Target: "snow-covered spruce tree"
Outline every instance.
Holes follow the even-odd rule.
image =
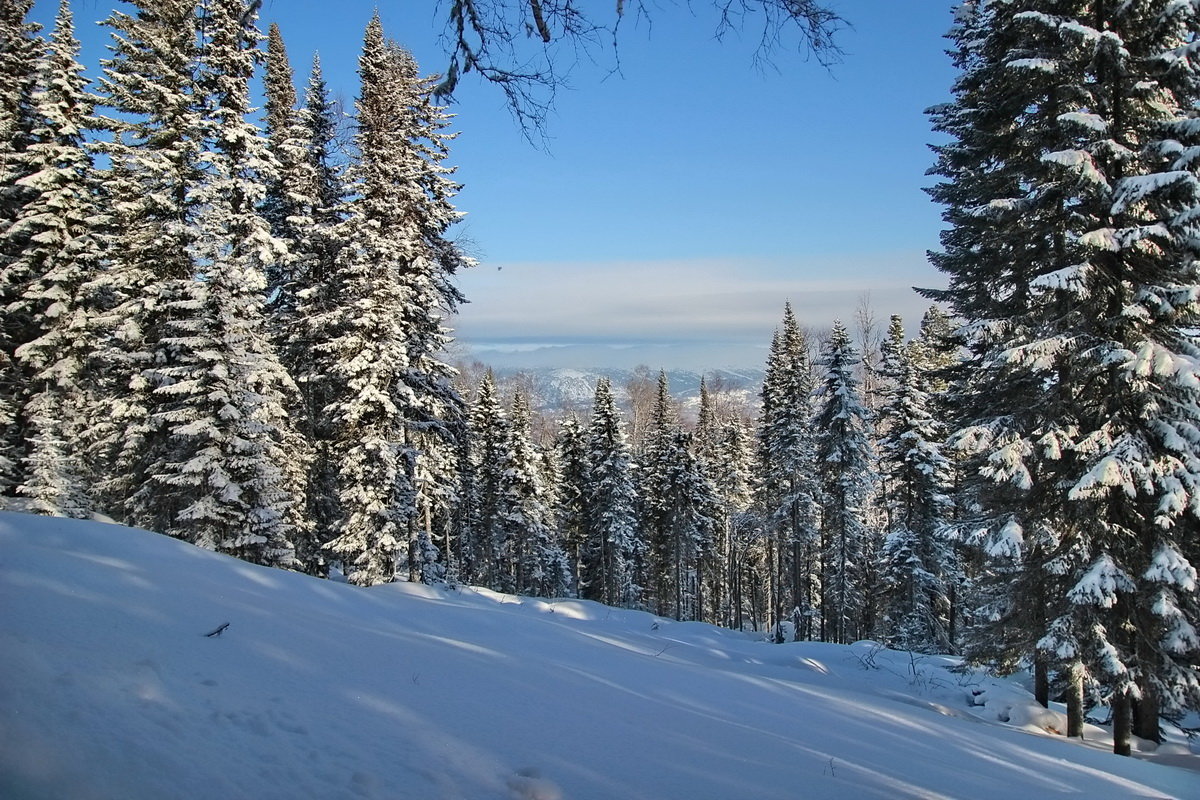
[[[17,182],[25,191],[24,202],[5,234],[7,241],[24,240],[24,247],[8,264],[9,275],[25,276],[24,290],[7,305],[4,313],[29,320],[31,340],[18,343],[14,354],[26,389],[22,414],[26,428],[24,479],[18,489],[40,513],[86,517],[90,510],[88,470],[84,458],[85,417],[90,397],[87,369],[92,348],[87,303],[81,291],[85,282],[100,265],[96,174],[83,140],[92,105],[82,67],[77,60],[79,49],[69,5],[63,0],[32,100],[36,119],[21,158],[26,175]]]
[[[1055,610],[1065,608],[1063,568],[1053,558],[1062,534],[1054,519],[1060,504],[1050,483],[1034,483],[1022,460],[1033,453],[1006,405],[1020,413],[1034,408],[1042,390],[1040,376],[1000,369],[1007,338],[1025,326],[1036,263],[1052,254],[1065,257],[1064,210],[1059,196],[1026,191],[1027,176],[1043,170],[1042,154],[1055,151],[1053,132],[1059,111],[1036,99],[1056,100],[1061,79],[1022,47],[1022,29],[1014,20],[1017,9],[993,3],[961,6],[951,36],[958,46],[953,54],[961,73],[955,88],[956,102],[931,110],[935,126],[953,137],[953,142],[937,149],[939,160],[933,171],[948,179],[930,192],[947,207],[944,217],[951,227],[943,235],[943,252],[931,254],[932,261],[952,277],[944,299],[968,321],[956,338],[970,356],[954,371],[949,408],[958,431],[950,440],[959,462],[957,538],[978,551],[974,624],[968,632],[967,654],[1007,672],[1032,663],[1035,668],[1035,693],[1043,704],[1049,695],[1049,662],[1036,646]]]
[[[524,394],[519,392],[514,397],[510,412],[508,466],[504,472],[505,500],[504,525],[507,531],[508,552],[504,554],[512,591],[524,595],[554,597],[566,595],[572,582],[566,554],[559,543],[553,524],[553,510],[548,501],[549,493],[541,476],[541,458],[531,439],[529,404]]]
[[[557,479],[555,497],[556,524],[559,538],[566,553],[573,580],[570,595],[581,596],[581,577],[583,573],[583,561],[587,539],[587,521],[589,517],[586,431],[574,415],[562,420],[555,442],[557,468]]]
[[[955,574],[952,563],[952,548],[943,536],[949,506],[948,487],[950,463],[941,453],[943,426],[931,415],[926,376],[918,363],[919,340],[906,345],[900,317],[894,315],[883,352],[882,376],[890,383],[878,412],[880,435],[878,447],[883,473],[888,526],[882,551],[884,586],[883,617],[880,621],[882,635],[897,647],[925,652],[950,652],[948,580]]]
[[[917,360],[915,365],[925,373],[934,396],[939,402],[944,399],[942,395],[947,386],[950,372],[958,361],[957,346],[953,337],[956,325],[949,315],[937,305],[931,305],[923,314],[918,336],[915,341],[915,347],[910,350],[910,356]]]
[[[10,0],[0,10],[0,72],[0,152],[10,153],[22,150],[22,139],[30,133],[32,121],[32,96],[42,44],[38,35],[41,26],[28,20],[34,0]]]
[[[38,34],[40,26],[26,20],[33,4],[32,0],[13,0],[0,5],[0,309],[3,313],[0,323],[0,498],[13,493],[21,478],[26,431],[20,413],[26,401],[26,383],[20,375],[15,360],[15,349],[31,339],[32,320],[11,306],[20,296],[29,277],[13,263],[25,248],[26,239],[10,234],[11,227],[28,196],[28,189],[18,182],[28,175],[28,164],[21,155],[30,141],[35,119],[33,97],[43,44]]]
[[[447,512],[445,498],[455,496],[458,478],[449,468],[459,447],[458,437],[465,428],[465,406],[454,386],[455,371],[446,359],[453,332],[444,323],[464,299],[452,280],[458,271],[475,264],[447,234],[448,229],[464,216],[451,203],[460,186],[451,179],[455,168],[446,165],[449,143],[458,135],[447,131],[451,116],[433,102],[434,78],[421,78],[416,62],[407,51],[391,43],[387,49],[396,74],[408,88],[406,108],[399,111],[414,127],[397,155],[394,177],[400,178],[400,214],[395,220],[403,226],[403,259],[399,264],[399,279],[407,301],[400,309],[406,332],[407,360],[401,375],[403,390],[397,393],[404,404],[407,445],[429,462],[423,468],[426,480],[417,483],[417,500]]]
[[[991,2],[969,7],[954,32],[960,70],[953,103],[933,112],[936,127],[951,136],[934,170],[946,180],[932,191],[951,227],[934,262],[951,277],[947,291],[931,293],[963,317],[970,372],[956,403],[962,412],[958,439],[976,460],[973,525],[987,530],[990,550],[1020,553],[1012,565],[1014,591],[998,596],[995,639],[1019,641],[1073,676],[1068,698],[1078,705],[1083,670],[1107,687],[1114,714],[1114,750],[1128,755],[1135,700],[1141,705],[1140,733],[1156,736],[1158,708],[1170,714],[1199,699],[1195,530],[1200,506],[1200,413],[1197,409],[1198,240],[1197,127],[1192,113],[1200,85],[1193,42],[1199,22],[1194,4],[1147,0],[1134,3]],[[1034,587],[1043,591],[1034,613],[1018,613]]]
[[[721,433],[721,421],[718,416],[713,398],[708,388],[706,376],[702,375],[699,390],[697,418],[694,433],[694,451],[703,462],[710,463],[715,461]]]
[[[277,316],[281,310],[285,316],[295,313],[297,288],[292,272],[295,262],[304,258],[302,236],[313,225],[312,214],[315,175],[308,148],[308,136],[297,101],[294,76],[280,29],[273,23],[268,27],[264,82],[264,132],[274,169],[266,184],[262,212],[276,237],[285,242],[288,250],[284,257],[277,259],[268,274],[267,296]]]
[[[330,345],[340,334],[340,314],[334,313],[344,297],[336,264],[350,231],[344,223],[348,210],[342,170],[335,154],[337,126],[335,106],[329,99],[319,60],[314,58],[303,109],[292,118],[300,123],[299,142],[304,158],[293,160],[297,133],[289,126],[283,134],[285,140],[275,146],[282,151],[285,166],[281,166],[281,208],[289,215],[282,222],[285,235],[294,234],[289,243],[291,260],[286,271],[277,272],[279,294],[272,305],[272,324],[283,362],[301,390],[302,408],[298,416],[313,453],[307,484],[307,517],[312,530],[308,541],[297,540],[297,556],[306,572],[325,575],[325,558],[320,545],[332,539],[341,514],[337,491],[336,464],[332,449],[334,428],[329,410],[335,397],[334,365],[338,355]]]
[[[706,564],[712,559],[720,509],[720,499],[692,449],[691,435],[677,428],[669,442],[672,454],[668,460],[673,466],[675,477],[673,481],[675,499],[672,520],[673,539],[678,543],[672,548],[677,554],[674,560],[675,568],[672,581],[675,591],[676,618],[711,621],[704,613],[707,601],[703,580]]]
[[[407,334],[400,309],[409,301],[399,282],[400,264],[407,256],[401,217],[403,206],[399,185],[405,177],[397,151],[413,133],[405,102],[412,90],[397,71],[396,52],[384,39],[381,23],[376,16],[368,25],[359,64],[361,84],[356,136],[359,158],[352,171],[355,193],[341,239],[347,243],[337,254],[334,279],[341,297],[316,323],[333,334],[325,347],[330,355],[329,374],[324,377],[334,394],[327,408],[330,430],[329,454],[337,466],[336,484],[341,512],[326,547],[352,583],[370,585],[392,581],[402,560],[407,568],[407,525],[415,510],[415,487],[411,467],[416,455],[404,444],[406,419],[396,396],[401,386],[400,376],[408,365]]]
[[[836,320],[818,364],[822,372],[815,395],[816,467],[821,483],[821,543],[823,560],[821,640],[839,643],[851,642],[869,633],[864,615],[867,600],[863,594],[863,577],[867,566],[864,562],[871,554],[870,532],[864,520],[866,499],[875,478],[870,442],[870,418],[861,401],[854,373],[858,357],[842,322]]]
[[[778,399],[786,358],[780,332],[776,330],[772,337],[761,395],[760,415],[757,433],[757,471],[755,487],[755,499],[762,525],[762,568],[757,579],[765,589],[762,600],[765,605],[765,616],[772,627],[774,641],[782,643],[782,620],[784,615],[782,606],[783,558],[781,551],[785,550],[784,534],[777,518],[778,509],[787,507],[783,501],[787,487],[787,476],[778,475],[773,463],[772,451],[776,449],[772,432],[775,427],[770,420],[777,415]]]
[[[689,447],[689,438],[679,427],[665,372],[659,372],[655,402],[647,428],[638,470],[639,527],[646,544],[646,600],[657,614],[682,619],[698,619],[702,600],[699,573],[701,559],[711,549],[716,499]]]
[[[753,439],[742,420],[732,417],[722,425],[715,456],[709,468],[709,475],[718,497],[718,522],[715,535],[717,549],[720,554],[721,592],[710,592],[715,612],[711,621],[737,629],[743,628],[744,599],[743,588],[747,579],[754,580],[746,571],[748,566],[747,552],[750,547],[750,533],[758,529],[758,516],[752,512],[754,462]]]
[[[445,419],[442,435],[421,448],[420,456],[413,465],[417,490],[416,497],[416,517],[410,517],[409,541],[412,552],[409,562],[409,580],[430,583],[458,582],[459,575],[455,547],[456,528],[459,510],[466,496],[466,478],[461,472],[463,451],[468,447],[468,419],[457,413]]]
[[[305,448],[289,426],[286,408],[294,387],[275,355],[263,317],[264,268],[283,251],[257,210],[263,194],[264,148],[257,130],[249,121],[249,82],[256,61],[254,13],[242,0],[208,0],[202,9],[203,26],[191,95],[200,114],[201,174],[181,187],[193,205],[186,254],[197,270],[197,278],[167,279],[181,284],[158,326],[158,345],[168,356],[145,365],[141,374],[151,387],[147,423],[157,440],[142,455],[143,482],[131,494],[131,506],[138,519],[159,519],[162,532],[260,564],[291,567],[294,557],[290,539],[301,520]]]
[[[700,475],[712,497],[712,528],[709,546],[701,560],[702,604],[700,619],[711,623],[722,624],[729,616],[723,611],[729,602],[729,561],[730,557],[728,533],[729,505],[719,480],[718,472],[723,467],[721,450],[723,431],[722,421],[718,416],[714,399],[708,388],[706,376],[701,377],[698,414],[690,451]]]
[[[264,316],[265,270],[285,255],[284,244],[274,237],[259,210],[271,170],[262,136],[250,121],[249,84],[258,59],[255,3],[244,0],[204,0],[203,54],[198,84],[206,103],[211,148],[205,155],[206,179],[195,191],[202,206],[195,250],[201,270],[204,307],[199,310],[199,325],[183,324],[177,328],[194,352],[176,368],[162,372],[164,391],[173,401],[157,413],[167,418],[179,455],[155,480],[179,489],[189,485],[195,499],[180,515],[191,541],[212,542],[217,549],[260,564],[292,566],[292,538],[307,525],[302,515],[307,450],[289,419],[288,409],[295,406],[296,389],[274,351]]]
[[[0,180],[0,229],[6,228],[23,201],[24,190],[15,182],[27,173],[27,165],[18,157],[30,142],[37,116],[33,97],[38,78],[44,44],[39,34],[41,26],[27,19],[33,5],[33,0],[11,0],[0,6]],[[0,258],[7,258],[20,251],[21,242],[3,241],[4,250],[0,250]],[[0,269],[7,271],[7,263],[0,261]],[[14,322],[6,319],[5,332]],[[0,279],[0,290],[6,283]]]
[[[107,264],[86,289],[107,299],[103,314],[96,315],[98,359],[107,366],[97,383],[104,399],[97,404],[92,422],[98,440],[95,457],[105,477],[98,485],[101,509],[126,521],[160,531],[169,531],[186,500],[165,496],[152,502],[133,500],[134,491],[151,480],[153,464],[173,460],[173,442],[162,418],[152,421],[158,387],[144,371],[177,363],[176,345],[166,341],[168,323],[191,316],[202,304],[195,251],[198,202],[192,190],[201,184],[204,171],[200,156],[207,131],[193,73],[199,57],[196,6],[192,0],[132,0],[133,13],[114,12],[104,23],[112,29],[111,58],[102,61],[103,75],[97,83],[101,106],[111,112],[97,120],[111,134],[94,145],[110,162],[106,183],[111,219],[104,240]]]
[[[580,597],[615,606],[634,606],[640,601],[642,590],[637,581],[637,574],[644,557],[645,545],[639,535],[636,523],[636,496],[633,459],[608,379],[602,377],[597,383],[592,417],[585,436],[588,480],[584,503],[587,513],[580,582]]]
[[[954,419],[951,385],[960,354],[953,334],[958,324],[939,306],[931,305],[922,316],[918,335],[907,348],[907,355],[916,371],[921,375],[926,394],[928,412],[941,430],[940,452],[949,467],[944,488],[948,496],[945,523],[940,535],[950,549],[948,565],[951,572],[945,576],[948,603],[947,632],[952,652],[960,652],[960,633],[964,620],[976,606],[973,600],[976,571],[973,565],[978,562],[979,552],[962,539],[956,521],[962,512],[956,502],[962,482],[963,460],[959,451],[945,443],[949,434],[948,420]]]
[[[452,385],[453,371],[441,358],[450,336],[442,321],[462,299],[450,280],[454,272],[470,263],[444,233],[459,217],[450,202],[456,189],[443,162],[449,137],[444,131],[447,116],[430,101],[430,82],[420,78],[411,54],[385,39],[378,15],[368,24],[360,66],[361,87],[355,140],[359,157],[352,170],[355,187],[336,268],[340,304],[322,315],[319,325],[335,334],[326,346],[333,359],[329,384],[337,394],[329,406],[333,455],[337,458],[341,518],[328,548],[341,560],[355,583],[377,583],[414,574],[417,494],[433,489],[416,482],[416,460],[432,448],[444,448],[448,464],[457,444],[445,421],[460,417],[463,405]]]
[[[665,371],[659,371],[654,400],[645,424],[637,458],[638,528],[646,544],[645,571],[643,581],[647,606],[660,616],[674,616],[679,610],[671,605],[676,593],[671,579],[675,574],[676,543],[672,529],[674,468],[671,462],[673,435],[678,426],[676,412]]]
[[[488,370],[481,382],[470,410],[469,421],[470,466],[462,472],[470,478],[469,487],[472,513],[466,521],[462,536],[463,579],[470,583],[499,589],[503,569],[502,552],[505,548],[504,505],[505,480],[503,473],[509,467],[510,453],[509,422],[498,397],[493,373]]]
[[[758,433],[760,471],[757,489],[758,501],[767,531],[767,606],[773,625],[789,617],[800,622],[793,637],[807,639],[814,635],[811,624],[818,604],[821,556],[817,544],[818,488],[815,478],[811,399],[813,386],[806,338],[788,302],[785,309],[781,328],[773,339],[762,390],[762,405]]]
[[[902,362],[904,358],[905,344],[905,333],[901,316],[894,314],[890,317],[887,331],[880,344],[880,356],[876,374],[882,378],[895,381],[902,370]]]
[[[297,557],[306,571],[323,576],[328,568],[322,545],[336,536],[334,531],[340,517],[330,408],[336,396],[334,375],[337,356],[330,343],[340,335],[340,305],[345,301],[337,261],[354,229],[344,223],[349,214],[344,168],[337,153],[338,113],[328,94],[318,56],[314,58],[302,108],[298,108],[293,75],[281,32],[274,24],[269,31],[264,86],[266,92],[265,129],[275,171],[267,185],[263,211],[276,235],[287,244],[287,254],[267,273],[270,319],[281,360],[300,388],[301,404],[295,409],[298,423],[313,452],[307,484],[309,532],[296,542]],[[444,525],[440,511],[453,491],[441,477],[445,461],[454,455],[440,450],[428,464],[414,464],[414,485],[430,487],[427,493],[418,492],[421,507],[408,517],[408,539],[415,549],[406,577],[416,580],[441,580],[446,566],[433,564],[435,531]]]
[[[268,148],[277,161],[287,161],[287,148],[299,146],[303,153],[303,146],[289,141],[293,135],[293,127],[297,118],[298,98],[295,87],[293,71],[282,34],[277,24],[273,23],[268,27],[264,77],[264,133],[267,138]],[[272,185],[267,191],[264,206],[286,203],[285,193],[277,186]]]
[[[473,532],[477,523],[477,483],[474,468],[475,446],[472,423],[476,399],[466,383],[468,376],[460,371],[456,385],[460,395],[467,400],[467,414],[462,433],[458,437],[458,446],[453,456],[457,482],[457,491],[445,522],[446,527],[445,538],[441,544],[445,559],[446,582],[451,584],[470,583],[470,554],[473,549]]]

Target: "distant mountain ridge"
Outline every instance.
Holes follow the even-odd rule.
[[[593,399],[597,381],[602,377],[609,378],[618,400],[628,400],[628,386],[634,381],[647,380],[654,386],[659,370],[607,368],[578,369],[574,368],[548,368],[518,369],[509,368],[494,370],[500,382],[524,383],[530,394],[531,405],[542,410],[588,409]],[[671,395],[688,405],[698,401],[702,379],[706,380],[710,391],[736,394],[749,399],[757,394],[765,373],[757,369],[714,369],[702,373],[689,370],[666,370]]]

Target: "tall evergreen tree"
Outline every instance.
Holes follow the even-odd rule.
[[[742,629],[745,604],[744,588],[750,562],[746,557],[758,527],[758,516],[752,512],[754,466],[753,439],[741,420],[734,418],[724,423],[710,473],[712,484],[717,489],[719,514],[715,546],[719,559],[721,574],[718,591],[709,592],[715,608],[714,621],[736,629]]]
[[[8,276],[27,276],[21,296],[7,305],[6,313],[29,320],[31,340],[19,343],[14,353],[26,388],[22,413],[26,428],[24,479],[18,491],[30,498],[39,512],[81,517],[90,511],[88,470],[84,458],[85,413],[89,400],[87,370],[91,349],[87,303],[81,288],[99,266],[97,177],[83,139],[92,104],[82,66],[77,61],[79,48],[68,3],[62,0],[33,101],[36,122],[21,158],[27,175],[18,181],[26,191],[25,200],[3,237],[8,241],[24,240],[25,246],[8,264]]]
[[[810,638],[813,632],[810,626],[818,595],[820,554],[817,547],[817,499],[819,491],[815,481],[811,399],[813,388],[807,341],[796,320],[789,302],[785,307],[781,329],[775,336],[768,362],[762,392],[762,407],[758,434],[760,468],[759,501],[767,528],[768,607],[775,623],[789,616],[800,622],[793,633],[796,638]]]
[[[463,473],[470,476],[469,486],[471,515],[465,522],[463,537],[464,578],[470,582],[499,589],[503,568],[502,557],[507,532],[504,526],[505,502],[505,471],[509,466],[509,424],[498,396],[493,373],[488,369],[479,387],[469,417],[470,465]]]
[[[636,495],[633,460],[608,379],[602,377],[597,383],[592,418],[586,434],[588,480],[585,503],[588,512],[580,582],[582,597],[615,606],[633,606],[640,600],[642,589],[637,582],[637,575],[644,556],[645,546],[636,527]]]
[[[509,548],[506,559],[511,573],[511,590],[524,595],[557,597],[567,594],[572,580],[566,554],[560,545],[553,524],[553,514],[548,489],[542,479],[540,457],[531,439],[529,405],[524,395],[518,391],[511,406],[507,466],[503,474],[506,485],[505,523]]]
[[[665,372],[660,372],[654,406],[647,429],[638,471],[638,495],[640,499],[640,531],[647,544],[646,565],[647,599],[657,614],[683,619],[698,619],[700,610],[699,560],[711,549],[716,499],[689,446],[689,438],[679,427]]]
[[[335,156],[336,119],[318,59],[314,58],[303,109],[291,119],[293,124],[283,129],[284,141],[275,145],[282,153],[279,208],[292,216],[284,217],[285,234],[292,233],[289,270],[275,275],[277,292],[271,309],[282,360],[300,389],[303,406],[298,414],[313,452],[307,484],[307,517],[312,530],[307,541],[297,541],[297,555],[306,570],[316,575],[326,572],[321,544],[331,540],[342,513],[338,499],[334,445],[336,428],[331,413],[338,389],[334,368],[339,354],[330,344],[341,334],[340,315],[335,311],[346,296],[336,264],[352,233],[344,223],[348,210],[342,170]],[[304,158],[293,158],[293,151],[298,141]],[[298,120],[301,130],[297,133],[293,127]]]
[[[167,495],[152,501],[135,499],[133,492],[153,479],[153,465],[173,459],[173,444],[163,418],[152,418],[158,401],[167,397],[145,370],[175,365],[179,355],[167,327],[202,305],[195,252],[198,202],[193,189],[202,183],[205,172],[200,158],[207,131],[194,72],[200,57],[195,3],[188,0],[133,0],[134,13],[114,12],[104,23],[113,30],[110,58],[101,62],[105,72],[97,84],[102,106],[111,112],[97,121],[111,133],[94,145],[109,161],[108,195],[112,221],[104,240],[108,263],[86,290],[109,299],[97,320],[99,357],[108,367],[100,382],[103,399],[92,422],[98,438],[96,459],[103,464],[106,477],[98,487],[106,511],[147,528],[168,531],[187,501]]]
[[[1107,686],[1114,715],[1114,749],[1128,755],[1135,699],[1143,705],[1146,734],[1156,735],[1158,708],[1173,713],[1199,695],[1195,526],[1200,507],[1196,329],[1198,306],[1196,131],[1193,111],[1200,86],[1192,43],[1199,23],[1193,4],[1154,0],[1133,3],[1031,2],[970,4],[953,33],[960,72],[953,103],[933,111],[935,126],[951,137],[933,170],[946,180],[932,190],[951,226],[933,260],[950,278],[948,290],[929,293],[967,320],[962,339],[969,352],[966,378],[955,402],[960,411],[958,440],[973,458],[972,499],[979,511],[968,524],[985,531],[990,554],[1010,554],[1008,592],[998,592],[992,641],[1014,642],[1030,661],[1050,662],[1073,677],[1069,698],[1077,705],[1082,671]]]
[[[456,168],[446,165],[449,145],[456,135],[447,131],[451,117],[433,101],[435,78],[422,78],[411,53],[389,42],[386,52],[393,72],[405,90],[402,107],[395,109],[394,124],[411,127],[389,166],[393,178],[399,180],[398,208],[393,212],[401,258],[397,266],[405,303],[399,310],[405,327],[407,360],[400,377],[403,388],[397,392],[406,421],[406,442],[414,454],[431,462],[425,469],[428,480],[417,485],[418,502],[436,502],[436,496],[452,494],[458,477],[451,471],[429,469],[432,464],[450,465],[457,446],[455,431],[463,427],[464,403],[454,388],[455,371],[446,359],[452,335],[445,321],[464,299],[453,281],[456,273],[475,264],[447,234],[450,227],[464,216],[451,203],[460,186],[451,179]]]
[[[325,312],[317,324],[334,334],[326,346],[331,357],[329,383],[335,394],[327,409],[331,430],[330,454],[338,465],[337,482],[341,516],[326,547],[340,561],[349,580],[362,586],[394,580],[400,563],[407,565],[407,526],[415,510],[414,452],[405,445],[405,415],[396,395],[410,361],[402,309],[408,300],[399,278],[408,243],[402,238],[403,182],[409,177],[397,151],[413,133],[405,101],[413,92],[397,62],[398,52],[386,42],[378,15],[368,25],[359,64],[361,88],[358,104],[358,161],[353,170],[357,190],[342,237],[348,244],[338,252],[335,281],[342,300]]]
[[[329,406],[335,455],[340,465],[338,477],[341,519],[329,549],[349,565],[353,581],[371,583],[394,579],[397,567],[410,576],[415,553],[411,539],[419,493],[432,490],[415,480],[421,452],[441,447],[447,464],[457,444],[445,421],[460,418],[463,406],[452,385],[453,371],[441,358],[450,336],[442,320],[462,300],[450,278],[469,262],[444,234],[459,217],[450,202],[456,188],[443,162],[449,137],[444,113],[430,100],[431,82],[421,79],[411,54],[385,39],[378,15],[368,25],[361,59],[356,142],[359,158],[353,170],[355,192],[337,260],[338,305],[326,312],[316,324],[333,333],[326,347],[333,358],[329,382],[339,394]]]
[[[716,459],[716,452],[719,445],[721,434],[721,421],[718,416],[713,398],[708,388],[706,376],[702,375],[699,390],[697,418],[694,433],[695,450],[701,461],[711,465]]]
[[[33,4],[32,0],[14,0],[0,5],[0,309],[4,313],[0,325],[0,498],[11,494],[21,481],[26,429],[20,412],[26,402],[26,381],[21,377],[15,358],[16,348],[32,339],[32,321],[19,308],[11,308],[22,294],[30,276],[15,263],[28,241],[11,228],[28,198],[29,189],[19,181],[29,175],[30,164],[22,155],[30,142],[36,117],[33,107],[33,99],[43,42],[38,35],[41,26],[26,20]]]
[[[659,371],[654,402],[645,426],[638,457],[637,481],[638,495],[638,527],[647,544],[644,581],[647,602],[657,615],[672,616],[679,610],[671,605],[675,595],[672,585],[676,557],[674,533],[671,529],[674,502],[673,491],[672,439],[678,425],[665,371]]]
[[[555,441],[558,469],[555,507],[559,537],[567,556],[573,579],[571,595],[582,596],[581,580],[584,572],[583,566],[587,545],[589,506],[588,454],[585,429],[576,417],[570,416],[562,421]]]
[[[262,212],[272,231],[287,247],[287,252],[275,260],[267,279],[267,296],[273,312],[277,339],[285,346],[288,329],[294,326],[298,292],[302,287],[297,275],[311,258],[307,245],[314,221],[316,165],[311,159],[308,130],[304,123],[304,112],[298,108],[293,72],[280,28],[273,22],[268,29],[264,82],[265,101],[264,116],[264,132],[273,168],[266,181]]]
[[[854,373],[858,356],[842,323],[836,320],[819,364],[824,373],[816,392],[815,426],[817,430],[816,464],[822,485],[821,539],[823,555],[822,639],[839,643],[851,642],[868,633],[869,621],[865,619],[868,598],[864,596],[864,584],[873,547],[865,520],[865,502],[874,479],[869,434],[870,417],[861,402]]]
[[[263,180],[271,172],[263,141],[250,120],[249,85],[256,63],[259,34],[255,27],[255,5],[241,0],[207,0],[204,10],[202,65],[197,73],[212,149],[205,154],[206,179],[192,190],[201,206],[193,250],[203,274],[194,295],[201,305],[182,309],[165,340],[178,351],[176,364],[148,371],[164,396],[154,414],[168,431],[174,446],[171,459],[156,469],[151,481],[138,492],[151,494],[145,505],[156,503],[156,495],[177,492],[186,503],[171,528],[194,541],[257,563],[289,567],[293,564],[292,533],[304,523],[301,515],[305,450],[289,423],[287,411],[295,387],[276,356],[264,318],[265,270],[285,253],[258,210],[264,197]]]
[[[954,574],[951,551],[943,533],[948,514],[949,462],[941,453],[942,427],[931,415],[926,376],[918,363],[919,341],[905,345],[901,318],[894,316],[885,344],[881,375],[892,383],[879,409],[880,438],[878,447],[886,490],[888,525],[883,551],[885,589],[883,631],[888,640],[906,649],[933,652],[950,652],[948,580]]]

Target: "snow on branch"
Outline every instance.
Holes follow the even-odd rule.
[[[1008,483],[1023,491],[1029,491],[1033,486],[1033,480],[1023,460],[1034,452],[1029,443],[1023,439],[1018,439],[999,448],[988,456],[987,465],[980,469],[980,474],[999,484]]]
[[[1101,555],[1068,593],[1068,598],[1077,605],[1091,605],[1103,608],[1112,608],[1117,602],[1119,593],[1133,592],[1137,588],[1126,572],[1117,565],[1106,552]]]
[[[1074,337],[1060,335],[1042,339],[1005,350],[999,355],[999,359],[1009,364],[1018,365],[1035,371],[1050,370],[1058,361],[1061,354],[1069,350],[1074,341]]]
[[[1015,70],[1033,70],[1052,74],[1058,71],[1058,63],[1054,60],[1042,58],[1024,58],[1022,59],[1015,59],[1007,62],[1006,66]]]
[[[1173,546],[1166,543],[1160,543],[1148,567],[1143,576],[1146,580],[1175,587],[1182,591],[1191,592],[1196,590],[1198,583],[1197,569]]]
[[[1144,379],[1153,377],[1170,379],[1178,385],[1190,388],[1200,385],[1200,367],[1195,358],[1174,351],[1156,342],[1147,340],[1143,342],[1133,357],[1121,366],[1133,376]]]
[[[1111,210],[1114,215],[1123,213],[1132,205],[1151,195],[1159,192],[1166,188],[1171,187],[1187,182],[1196,182],[1196,177],[1192,172],[1184,170],[1161,172],[1123,178],[1118,182],[1115,192],[1115,197]]]
[[[1015,561],[1020,560],[1024,543],[1024,532],[1022,526],[1014,520],[1009,520],[991,537],[987,544],[986,551],[990,557],[1008,559]]]
[[[1069,493],[1069,499],[1074,500],[1102,497],[1112,488],[1120,488],[1127,497],[1136,497],[1137,489],[1129,463],[1114,453],[1100,459],[1072,488]]]
[[[1099,115],[1091,113],[1081,112],[1070,112],[1061,114],[1057,117],[1058,121],[1066,126],[1082,128],[1100,133],[1106,133],[1109,126],[1107,121]]]
[[[1106,177],[1097,166],[1091,154],[1083,150],[1072,149],[1052,152],[1042,155],[1042,161],[1048,163],[1062,166],[1070,173],[1086,184],[1098,187],[1106,191],[1111,188]]]

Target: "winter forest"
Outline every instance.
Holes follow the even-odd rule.
[[[674,398],[665,371],[632,390],[599,380],[590,410],[540,409],[527,391],[451,356],[458,273],[475,263],[457,241],[452,117],[435,95],[439,84],[375,19],[367,21],[349,122],[329,97],[318,60],[298,83],[279,28],[260,32],[251,0],[130,0],[107,18],[111,52],[94,76],[82,64],[68,0],[47,32],[26,20],[33,0],[0,3],[0,507],[80,518],[101,515],[256,563],[367,586],[395,581],[471,585],[536,597],[573,597],[744,630],[778,641],[880,642],[905,651],[960,654],[1001,674],[1030,670],[1039,702],[1066,702],[1070,736],[1080,735],[1086,714],[1111,721],[1117,753],[1200,705],[1200,52],[1200,4],[1183,0],[969,0],[958,6],[947,44],[958,73],[951,102],[928,110],[936,133],[929,194],[943,208],[942,248],[929,256],[947,280],[922,320],[806,329],[784,299],[761,386],[747,400],[703,384],[696,409]]]

